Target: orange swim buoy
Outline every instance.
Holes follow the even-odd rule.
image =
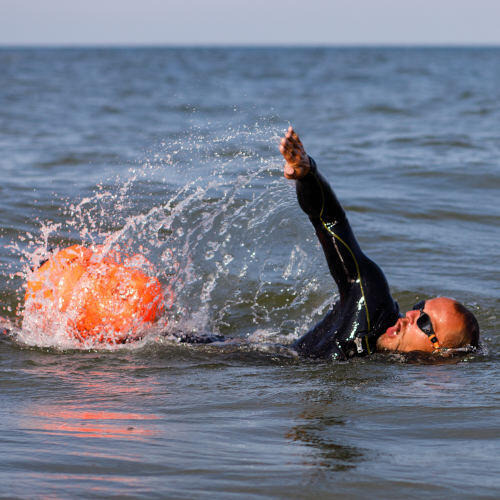
[[[23,324],[35,320],[37,327],[49,333],[62,323],[69,334],[81,341],[89,339],[99,342],[121,343],[134,336],[138,329],[159,319],[165,308],[161,285],[157,278],[146,275],[143,271],[127,265],[127,261],[135,259],[124,259],[116,252],[106,256],[101,255],[102,248],[89,249],[80,245],[73,245],[54,254],[32,274],[28,282],[25,297],[25,308]],[[146,258],[139,256],[142,263],[147,262]]]

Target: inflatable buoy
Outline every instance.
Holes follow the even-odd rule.
[[[90,249],[80,245],[73,245],[54,254],[34,272],[27,283],[23,324],[35,325],[46,333],[56,330],[62,323],[69,334],[81,341],[89,339],[99,342],[121,343],[133,337],[139,328],[157,321],[165,310],[162,289],[159,281],[140,270],[132,267],[126,263],[140,260],[143,264],[148,262],[143,256],[135,256],[130,259],[124,259],[116,252],[105,256],[101,254],[102,248]]]

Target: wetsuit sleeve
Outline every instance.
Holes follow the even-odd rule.
[[[342,303],[345,299],[350,287],[359,277],[359,263],[364,260],[364,256],[353,233],[344,211],[331,187],[318,171],[315,161],[310,157],[311,169],[307,175],[296,182],[296,188],[298,201],[302,209],[308,216],[316,231],[317,236],[321,244],[331,273],[338,287]]]
[[[399,312],[397,303],[392,299],[387,281],[381,269],[363,253],[353,233],[344,211],[332,189],[327,182],[319,173],[314,161],[311,157],[311,171],[296,183],[297,196],[300,205],[312,223],[324,252],[330,271],[339,289],[340,301],[317,325],[295,342],[294,346],[301,354],[312,357],[328,357],[336,359],[345,359],[354,355],[363,355],[373,353],[377,337],[397,320]]]

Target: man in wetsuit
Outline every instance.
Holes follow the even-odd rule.
[[[303,356],[317,358],[343,359],[370,354],[376,350],[383,350],[403,352],[417,351],[432,352],[447,348],[456,348],[470,345],[478,347],[479,328],[474,315],[461,304],[449,298],[441,297],[419,303],[402,318],[398,305],[391,296],[387,281],[381,269],[363,253],[352,231],[344,211],[330,186],[318,171],[315,161],[307,155],[298,136],[291,126],[280,143],[280,150],[286,161],[284,172],[286,178],[295,180],[298,201],[303,211],[309,216],[325,254],[330,271],[339,289],[340,299],[320,322],[294,343],[293,347]]]

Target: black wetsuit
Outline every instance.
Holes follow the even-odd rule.
[[[381,269],[363,253],[352,231],[344,211],[328,183],[318,172],[315,161],[311,157],[311,170],[306,176],[296,182],[297,197],[301,207],[311,220],[326,257],[330,271],[339,289],[340,298],[321,321],[292,345],[302,356],[318,358],[343,359],[370,354],[374,351],[378,337],[397,321],[399,314],[399,307],[391,296],[387,281]]]

